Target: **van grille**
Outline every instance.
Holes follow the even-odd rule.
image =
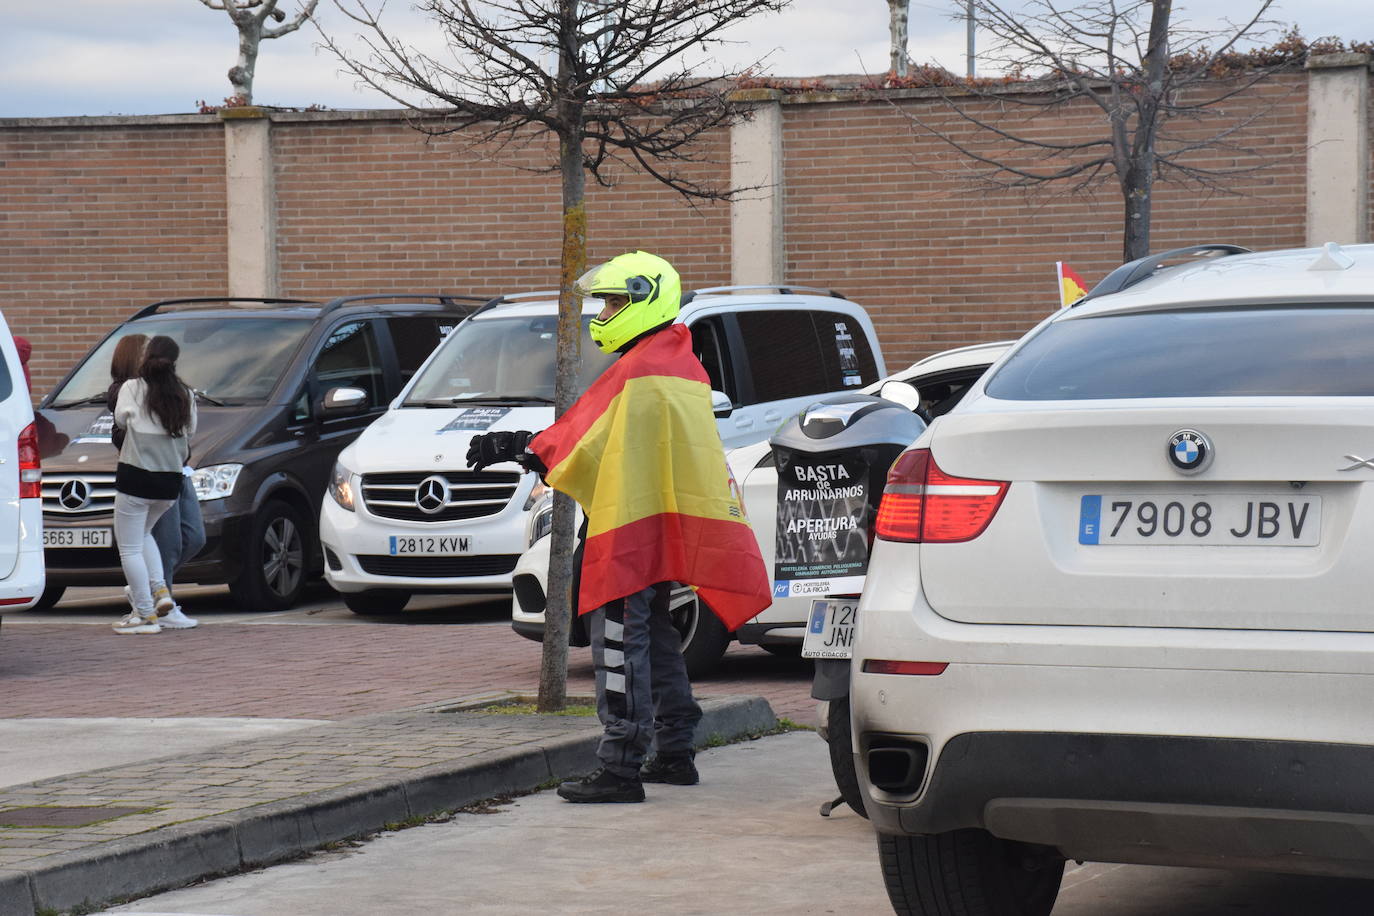
[[[68,517],[79,517],[112,512],[115,495],[115,474],[107,472],[74,473],[43,473],[41,485],[42,506],[43,512]]]
[[[444,522],[482,517],[497,514],[510,502],[517,488],[521,474],[514,472],[464,471],[402,472],[364,474],[362,480],[362,499],[368,511],[377,517],[419,522]]]
[[[504,555],[450,556],[415,556],[357,555],[357,561],[367,574],[424,578],[446,578],[468,576],[502,575],[513,571],[519,559],[519,555]]]

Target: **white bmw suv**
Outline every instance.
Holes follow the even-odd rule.
[[[957,411],[935,421],[890,470],[859,617],[852,672],[854,748],[867,810],[876,828],[888,891],[897,913],[1047,914],[1053,905],[1066,859],[1374,877],[1374,722],[1369,713],[1374,654],[1370,556],[1374,554],[1374,245],[1255,253],[1224,245],[1197,246],[1126,264],[1075,305],[1044,320],[973,386]]]

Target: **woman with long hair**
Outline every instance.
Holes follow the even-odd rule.
[[[159,335],[149,340],[137,375],[119,387],[113,422],[125,431],[115,481],[114,529],[132,607],[129,613],[113,625],[117,634],[159,633],[161,629],[158,619],[159,612],[169,612],[176,606],[166,585],[158,547],[151,534],[152,527],[178,497],[189,452],[189,440],[195,429],[196,412],[193,394],[175,373],[179,347],[173,339]]]

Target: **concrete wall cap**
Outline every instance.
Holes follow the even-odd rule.
[[[1369,68],[1371,63],[1371,55],[1363,52],[1341,52],[1326,54],[1310,55],[1307,60],[1305,66],[1309,70],[1347,68],[1358,67]]]
[[[265,119],[270,117],[268,110],[258,106],[231,106],[220,108],[217,112],[220,118],[224,121]]]

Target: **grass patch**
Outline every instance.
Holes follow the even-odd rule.
[[[595,706],[586,704],[570,704],[559,710],[548,713],[540,713],[535,703],[512,702],[477,708],[465,711],[478,714],[529,715],[544,715],[586,717],[594,717],[597,713]]]

